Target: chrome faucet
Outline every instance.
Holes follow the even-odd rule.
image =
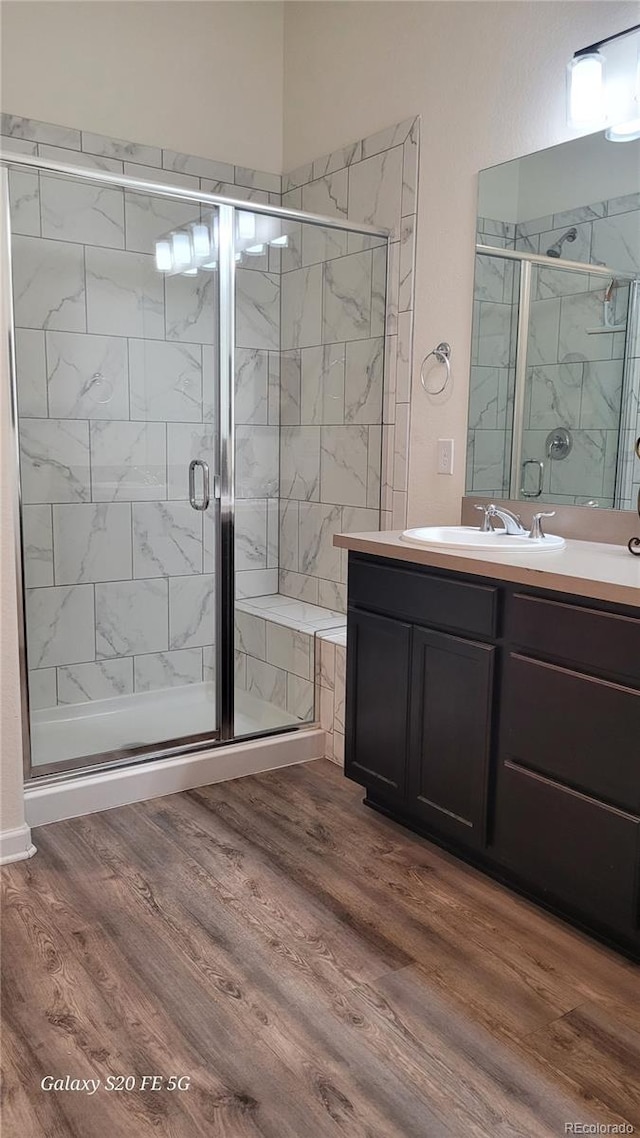
[[[497,518],[502,521],[505,533],[512,535],[524,535],[528,531],[522,526],[520,516],[513,513],[505,508],[498,508],[494,504],[490,504],[486,511],[486,516],[489,528],[494,528],[492,519]]]

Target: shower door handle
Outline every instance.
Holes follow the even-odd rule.
[[[536,498],[540,496],[542,491],[544,472],[544,464],[542,461],[530,459],[522,463],[522,483],[520,488],[520,492],[523,498]],[[537,468],[538,480],[537,490],[531,492],[526,491],[524,486],[525,476],[525,471],[528,466],[533,466]]]
[[[189,469],[189,501],[193,509],[200,511],[206,511],[210,503],[210,475],[209,466],[206,461],[198,459],[194,459],[190,462]],[[200,502],[197,501],[195,487],[195,473],[198,466],[202,471],[203,477],[202,498]]]

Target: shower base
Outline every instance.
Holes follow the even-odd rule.
[[[41,710],[33,713],[31,733],[32,762],[34,766],[63,762],[76,763],[80,759],[93,755],[140,746],[160,746],[170,740],[211,733],[215,723],[215,687],[213,683],[196,683],[178,687]],[[235,693],[235,735],[243,736],[300,724],[300,719],[238,688]]]

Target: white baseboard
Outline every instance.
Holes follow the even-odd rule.
[[[30,827],[25,823],[20,827],[0,832],[0,865],[7,864],[11,862],[28,859],[36,853],[36,847],[32,844]]]
[[[32,784],[25,787],[25,812],[29,825],[34,827],[243,776],[312,760],[323,756],[325,747],[325,732],[316,727],[217,748],[207,751],[105,771],[83,774],[75,778],[41,785]]]

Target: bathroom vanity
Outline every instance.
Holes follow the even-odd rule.
[[[640,563],[619,546],[569,541],[563,551],[536,555],[519,554],[447,553],[407,545],[394,533],[336,536],[335,543],[349,550],[345,774],[366,788],[366,804],[437,842],[633,956],[640,959]]]

